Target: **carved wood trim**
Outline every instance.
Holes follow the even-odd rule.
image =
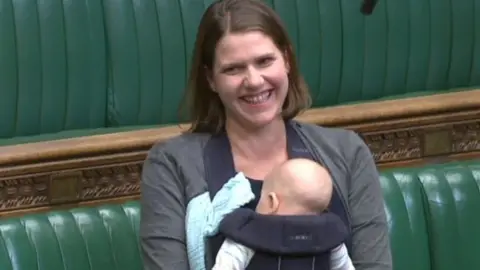
[[[13,211],[22,210],[31,208],[48,207],[66,204],[73,205],[80,205],[94,201],[120,198],[121,197],[136,197],[140,194],[139,183],[143,159],[139,155],[139,160],[126,163],[107,164],[96,166],[85,166],[81,159],[72,164],[72,168],[68,170],[55,171],[56,163],[51,163],[45,166],[53,170],[39,173],[34,173],[34,169],[29,173],[20,174],[16,176],[0,177],[0,216]]]
[[[142,164],[148,150],[154,142],[164,140],[177,135],[189,126],[184,125],[144,130],[11,146],[0,147],[0,216],[10,215],[59,207],[85,205],[136,198],[140,195],[139,181]],[[299,121],[356,130],[370,148],[379,167],[412,166],[425,163],[474,158],[480,158],[480,90],[416,98],[377,102],[310,110],[299,117]]]

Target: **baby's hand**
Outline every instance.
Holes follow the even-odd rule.
[[[212,201],[212,210],[209,215],[207,214],[207,222],[206,233],[208,237],[217,233],[219,224],[223,219],[224,216],[246,204],[255,198],[255,196],[251,189],[250,183],[243,173],[238,173],[235,177],[231,178],[216,194]]]
[[[229,239],[226,239],[222,245],[217,255],[214,266],[211,270],[245,270],[250,261],[254,254],[253,250],[248,248]]]
[[[234,265],[226,260],[222,261],[223,260],[219,260],[213,267],[212,270],[243,270],[245,269],[234,268]]]

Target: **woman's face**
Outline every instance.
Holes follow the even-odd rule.
[[[235,121],[242,125],[247,125],[253,127],[262,127],[280,116],[282,108],[288,89],[288,65],[282,52],[278,49],[270,37],[259,31],[249,31],[251,32],[229,34],[220,39],[217,45],[213,67],[209,80],[211,87],[219,96],[226,110],[227,121]]]

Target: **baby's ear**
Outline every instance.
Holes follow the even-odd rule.
[[[278,212],[278,210],[280,203],[277,194],[274,192],[269,192],[268,195],[267,199],[268,201],[270,211],[271,209],[271,214],[274,214]]]

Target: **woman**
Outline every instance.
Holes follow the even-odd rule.
[[[263,177],[275,166],[291,158],[311,158],[328,169],[334,181],[335,189],[329,209],[343,219],[350,229],[350,237],[346,244],[356,269],[392,269],[387,226],[378,174],[369,149],[355,133],[346,130],[325,128],[293,121],[294,116],[310,106],[310,99],[306,85],[299,73],[295,57],[285,29],[275,12],[259,0],[222,0],[214,3],[206,11],[199,26],[187,90],[192,126],[189,132],[163,143],[156,144],[150,151],[144,165],[141,184],[142,194],[142,209],[140,233],[145,270],[189,270],[185,242],[185,210],[191,199],[207,191],[213,196],[227,180],[240,171],[247,175],[258,200]],[[210,241],[212,253],[206,259],[210,264],[223,240],[218,237]],[[247,270],[262,269],[254,266],[255,256]],[[246,207],[255,208],[257,201],[253,201]],[[288,258],[281,265],[288,265]]]

